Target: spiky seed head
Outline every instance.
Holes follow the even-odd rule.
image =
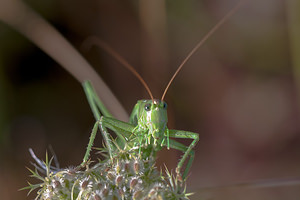
[[[78,170],[74,173],[69,173],[69,171],[64,169],[49,174],[45,177],[40,177],[43,181],[38,192],[40,198],[35,198],[39,200],[64,200],[71,199],[72,195],[74,199],[83,200],[95,200],[114,199],[123,200],[127,199],[144,200],[159,200],[163,199],[172,200],[178,199],[187,200],[187,195],[184,189],[183,191],[180,183],[179,186],[172,175],[166,176],[158,172],[154,166],[155,160],[154,156],[145,158],[136,156],[138,154],[132,154],[132,151],[128,152],[125,151],[121,153],[115,153],[115,157],[113,160],[109,159],[98,163],[87,170]],[[118,164],[121,169],[118,175]],[[173,181],[172,185],[168,182]],[[138,174],[135,173],[136,170]]]
[[[117,176],[115,181],[117,186],[121,185],[120,184],[123,180],[123,176],[119,175],[120,176]]]
[[[84,191],[86,189],[89,183],[89,181],[88,180],[84,180],[81,184],[81,187]]]
[[[129,172],[130,168],[130,163],[129,162],[125,162],[124,165],[124,170],[125,172]]]
[[[140,170],[140,166],[138,161],[135,161],[133,165],[133,168],[136,174],[138,174]]]
[[[100,196],[97,194],[94,195],[94,200],[102,200]]]
[[[150,197],[155,195],[156,191],[155,189],[151,189],[148,195]]]
[[[113,173],[109,172],[107,175],[108,179],[113,180],[114,180],[115,176],[114,177]]]
[[[138,179],[134,178],[130,181],[130,190],[132,190],[137,184],[138,183]]]
[[[107,167],[107,169],[106,167],[104,171],[107,172],[110,170],[110,167]]]
[[[144,193],[140,190],[135,192],[134,191],[133,198],[135,200],[140,199],[142,197],[142,193]]]
[[[102,193],[103,197],[107,197],[109,192],[108,188],[104,188],[102,191]]]

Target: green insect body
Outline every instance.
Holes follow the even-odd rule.
[[[180,171],[186,159],[189,157],[189,159],[183,174],[182,178],[185,179],[188,173],[194,158],[194,153],[193,148],[199,140],[198,134],[192,132],[176,130],[169,130],[167,127],[168,118],[167,117],[167,104],[161,100],[139,100],[134,107],[130,119],[129,123],[118,120],[112,117],[106,109],[96,94],[90,82],[86,81],[83,85],[90,105],[97,121],[94,126],[87,149],[85,156],[81,165],[84,166],[87,161],[88,161],[90,153],[97,131],[97,127],[99,127],[103,136],[108,151],[111,158],[113,158],[116,147],[126,150],[138,150],[138,155],[148,156],[150,155],[154,155],[164,147],[176,149],[185,153],[178,163],[176,170],[177,175],[181,177]],[[193,139],[193,142],[188,147],[170,138],[186,138]],[[112,130],[117,136],[114,142],[107,129]]]
[[[210,36],[236,12],[241,5],[243,5],[244,1],[240,1],[203,37],[191,51],[179,66],[169,82],[162,96],[161,100],[154,100],[154,99],[148,86],[138,73],[134,69],[131,65],[127,62],[111,48],[103,42],[93,37],[90,42],[99,46],[114,57],[125,67],[133,73],[137,77],[147,90],[152,100],[141,100],[137,102],[131,114],[129,123],[118,120],[113,117],[105,107],[96,94],[90,82],[86,81],[83,84],[87,97],[95,118],[97,121],[94,126],[86,152],[81,166],[85,165],[89,158],[90,153],[96,134],[98,126],[99,127],[104,139],[110,158],[113,158],[116,148],[136,151],[138,148],[138,156],[145,156],[154,155],[164,147],[171,148],[181,151],[184,153],[179,162],[176,169],[177,176],[181,178],[181,169],[187,159],[188,159],[182,178],[186,178],[194,158],[194,153],[193,148],[197,143],[199,139],[199,134],[187,131],[167,129],[167,124],[168,120],[167,115],[167,105],[163,100],[170,85],[178,73],[189,59]],[[193,139],[190,145],[186,146],[170,138],[178,138]],[[108,129],[112,130],[117,136],[117,138],[113,139],[112,138],[107,130]]]

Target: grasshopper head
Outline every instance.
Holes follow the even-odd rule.
[[[165,131],[168,119],[167,116],[167,106],[166,102],[160,100],[154,99],[156,100],[139,100],[135,106],[132,113],[130,118],[130,122],[135,125],[146,128],[149,130],[148,134],[151,134],[147,136],[149,137],[151,135],[154,140],[154,141],[158,140],[162,140],[164,136],[164,131]]]

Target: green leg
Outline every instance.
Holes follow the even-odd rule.
[[[118,120],[114,118],[106,117],[101,117],[99,124],[100,126],[101,131],[105,134],[108,135],[107,128],[113,131],[117,136],[116,142],[119,147],[123,149],[128,142],[135,128],[135,126],[131,124]]]
[[[99,113],[101,113],[106,117],[113,117],[112,115],[104,105],[99,98],[96,93],[92,85],[89,81],[86,81],[82,83],[84,90],[89,102],[91,108],[93,112],[94,116],[96,120],[100,120],[101,114]]]
[[[112,116],[100,100],[95,92],[93,87],[89,81],[86,81],[82,83],[84,90],[90,106],[94,116],[97,121],[94,126],[91,134],[89,142],[83,161],[81,165],[82,166],[86,163],[89,157],[90,153],[97,131],[97,126],[100,125],[101,120],[100,120],[102,116],[101,114],[102,112],[104,116]],[[104,141],[107,148],[110,156],[111,156],[113,149],[113,145],[110,137],[108,133],[106,132],[101,131]],[[101,126],[99,126],[100,130],[101,130]]]
[[[118,146],[119,144],[121,148],[125,148],[124,147],[127,142],[127,141],[135,127],[132,125],[128,123],[123,122],[113,118],[107,117],[102,116],[99,121],[96,122],[93,128],[85,155],[82,163],[81,166],[84,166],[89,158],[91,149],[97,132],[98,125],[100,129],[106,143],[108,151],[110,158],[114,157],[113,156],[113,152],[115,148],[111,139],[110,135],[107,130],[107,128],[111,129],[117,136],[118,139],[119,137],[119,143],[117,140]]]
[[[189,156],[190,157],[183,174],[183,179],[185,179],[191,167],[194,157],[194,151],[192,150],[199,140],[199,135],[196,133],[186,131],[176,130],[169,130],[169,133],[170,137],[177,138],[193,139],[192,143],[191,143],[188,147],[176,141],[172,140],[170,140],[170,147],[181,151],[184,152],[185,152],[178,164],[176,170],[176,172],[179,176],[180,172],[180,171],[185,161],[188,157]]]
[[[98,120],[94,125],[94,127],[93,127],[89,142],[87,148],[85,155],[83,159],[83,161],[80,166],[84,167],[86,164],[89,158],[91,149],[93,145],[94,140],[97,132],[98,124]]]

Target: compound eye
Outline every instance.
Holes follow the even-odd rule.
[[[166,109],[167,107],[167,105],[164,101],[163,108]]]
[[[146,104],[144,108],[146,111],[150,111],[151,107],[151,104]]]

